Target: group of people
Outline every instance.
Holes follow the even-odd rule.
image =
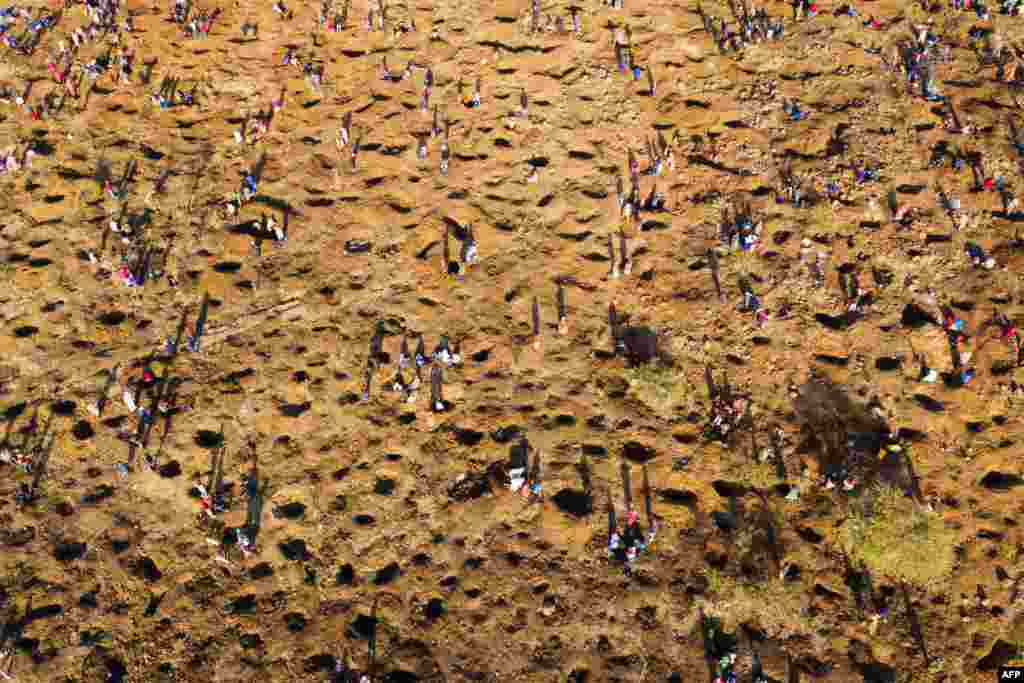
[[[654,512],[652,495],[646,465],[642,469],[643,476],[642,487],[647,520],[646,532],[640,523],[640,515],[633,504],[630,464],[623,462],[620,467],[624,497],[625,519],[621,529],[616,513],[616,509],[609,489],[609,497],[607,506],[608,520],[607,543],[607,555],[610,561],[620,564],[628,577],[632,575],[634,562],[645,552],[649,550],[655,541],[658,529],[658,521]]]
[[[726,19],[704,12],[702,7],[698,4],[698,11],[702,19],[705,31],[709,34],[721,53],[737,53],[749,46],[766,41],[780,40],[784,34],[784,22],[780,19],[772,19],[763,7],[752,9],[749,2],[730,2],[736,28],[730,29]],[[794,5],[798,13],[810,18],[817,14],[817,6],[805,0],[796,0]]]

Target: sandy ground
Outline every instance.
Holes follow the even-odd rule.
[[[1005,119],[1016,110],[1011,90],[978,65],[967,35],[975,16],[945,8],[930,20],[953,54],[935,80],[980,134],[944,131],[940,107],[905,93],[904,76],[883,73],[875,47],[888,51],[928,14],[901,2],[854,2],[860,17],[833,16],[834,6],[799,24],[782,2],[765,8],[788,22],[786,40],[748,47],[740,57],[719,55],[691,4],[628,1],[621,11],[585,2],[580,35],[530,32],[527,2],[391,4],[390,24],[415,18],[416,33],[367,32],[363,0],[356,0],[345,32],[312,36],[317,7],[297,4],[289,22],[262,5],[224,5],[209,37],[189,40],[167,18],[170,8],[130,1],[137,72],[129,86],[104,75],[90,96],[39,122],[13,104],[0,105],[0,146],[46,142],[29,169],[1,175],[0,268],[0,401],[25,413],[8,423],[14,443],[34,410],[56,437],[40,501],[19,507],[13,494],[29,476],[3,464],[0,602],[16,624],[14,674],[19,681],[100,681],[123,665],[129,681],[325,680],[333,656],[367,666],[364,620],[378,602],[377,670],[383,680],[598,681],[696,680],[705,675],[698,608],[754,627],[766,673],[782,680],[787,652],[814,680],[845,681],[894,671],[918,680],[984,681],[1024,643],[1020,609],[1009,597],[1021,563],[1018,494],[983,487],[986,472],[1019,473],[1019,370],[992,371],[1011,354],[998,340],[977,346],[975,381],[959,390],[917,383],[911,347],[947,369],[946,339],[939,328],[902,325],[903,308],[932,289],[977,331],[996,305],[1013,319],[1023,314],[1015,230],[994,192],[970,193],[970,170],[928,169],[930,150],[939,140],[984,153],[986,175],[1017,180]],[[923,433],[912,449],[925,496],[960,535],[963,553],[952,576],[914,591],[934,663],[924,667],[898,609],[874,631],[855,608],[833,533],[846,515],[838,493],[821,490],[792,413],[792,392],[814,370],[864,402],[876,398],[889,424]],[[749,447],[704,443],[699,431],[711,412],[702,376],[709,363],[750,395],[763,442],[770,423],[784,428],[788,471],[801,499],[772,498],[785,559],[802,567],[798,581],[745,582],[736,545],[706,520],[726,504],[713,482],[780,483],[750,460]],[[160,420],[149,447],[168,468],[154,473],[137,459],[126,479],[115,470],[129,449],[116,433],[135,426],[115,387],[102,421],[88,412],[114,364],[131,380],[186,315],[191,326],[205,293],[212,297],[203,351],[179,356],[170,374],[182,380],[170,432]],[[165,277],[136,290],[99,277],[84,251],[98,252],[117,203],[99,192],[92,173],[102,157],[118,176],[133,157],[140,165],[126,205],[153,213],[144,238],[168,254]],[[459,340],[465,364],[444,374],[449,412],[433,414],[425,389],[411,405],[380,389],[393,370],[379,372],[370,402],[358,402],[370,339],[379,320],[393,361],[402,332]],[[221,564],[190,488],[208,478],[213,455],[199,444],[199,431],[223,432],[230,527],[245,521],[241,479],[255,457],[269,492],[256,554]],[[663,529],[629,580],[604,555],[606,490],[620,492],[619,466],[627,443],[642,443]],[[448,495],[457,478],[507,460],[509,447],[491,434],[515,424],[544,456],[546,502],[534,505],[500,487],[465,502]],[[670,209],[640,226],[619,219],[614,180],[657,130],[674,146],[677,167],[656,179]],[[745,196],[764,220],[761,250],[721,258],[729,304],[717,305],[703,255],[715,242],[723,205]],[[611,349],[606,310],[612,300],[630,322],[658,330],[676,365],[651,377],[593,352]],[[431,118],[418,110],[423,73],[396,84],[378,78],[383,55],[393,70],[412,60],[434,69],[434,95],[451,122],[451,172],[440,176],[438,142],[418,161],[415,134],[430,131]],[[35,100],[57,86],[46,76],[45,59],[86,19],[75,6],[29,58],[4,50],[0,80],[20,90],[33,77]],[[836,267],[855,262],[878,300],[851,330],[828,330],[814,315],[842,311]],[[840,184],[846,203],[802,209],[774,202],[780,160],[787,152],[807,185]],[[459,278],[446,275],[440,249],[446,219],[474,227],[482,260]],[[287,243],[255,257],[238,226],[285,203],[293,208]],[[655,68],[657,95],[615,71],[612,28],[629,26],[637,62]],[[559,490],[580,488],[576,466],[585,452],[593,467],[595,512],[580,518],[552,501]],[[258,194],[273,199],[228,217],[222,203],[263,153],[267,156]],[[233,142],[241,117],[267,107],[284,87],[285,103],[268,134],[252,146]],[[196,89],[197,105],[160,111],[148,97],[168,74]],[[610,280],[606,239],[624,225],[635,263],[629,276]],[[771,318],[762,330],[737,308],[740,274],[750,274]],[[287,46],[327,67],[322,92],[313,91],[297,66],[279,66]],[[355,170],[333,140],[348,111],[364,145]],[[962,201],[967,226],[955,233],[934,200],[936,182]],[[924,213],[907,229],[886,219],[885,195],[897,187],[899,201]],[[804,237],[825,255],[825,286],[816,287],[800,255]],[[556,335],[555,281],[568,276],[569,333]],[[993,271],[976,270],[963,254],[967,240],[988,248],[999,262]],[[828,159],[824,147],[838,125],[847,124],[848,153]],[[996,16],[994,25],[1011,46],[1023,37],[1017,17]],[[533,296],[541,301],[542,347],[528,344]],[[530,98],[529,119],[507,126],[524,87]],[[784,99],[797,99],[810,116],[791,123],[781,109]],[[87,544],[80,558],[60,562],[54,553],[69,541]],[[879,164],[881,180],[857,185],[853,169]],[[288,560],[280,544],[304,540],[306,559]],[[466,108],[476,76],[483,78],[482,106]],[[923,410],[918,392],[944,402],[944,413]],[[122,245],[110,234],[102,258],[115,263]],[[998,610],[973,608],[978,583]],[[162,172],[172,171],[165,195],[150,195]],[[369,240],[370,252],[349,256],[343,245]],[[875,369],[879,357],[902,359],[895,372]],[[137,77],[147,60],[156,60],[149,87]],[[887,288],[871,282],[872,268],[892,274]],[[259,23],[258,39],[240,37],[244,21]],[[543,13],[567,16],[566,5],[544,4]],[[93,42],[80,53],[85,60],[107,49]],[[958,611],[962,593],[971,597],[968,617]],[[738,668],[750,666],[744,640]],[[105,485],[109,498],[88,502]]]

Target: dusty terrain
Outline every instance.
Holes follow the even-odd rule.
[[[946,371],[946,339],[939,326],[906,324],[905,305],[914,302],[936,315],[924,292],[956,305],[972,333],[998,308],[1024,325],[1015,227],[993,192],[970,193],[970,170],[929,169],[930,149],[940,140],[983,152],[986,174],[1016,182],[1016,158],[1005,133],[1015,98],[968,47],[975,15],[946,8],[930,17],[952,59],[937,67],[936,83],[979,132],[969,136],[944,130],[940,106],[906,94],[905,76],[882,73],[880,56],[929,14],[899,2],[854,2],[860,17],[834,16],[831,4],[803,23],[781,2],[765,8],[786,20],[786,38],[723,57],[702,27],[694,3],[628,1],[624,11],[584,2],[581,34],[529,33],[529,2],[392,4],[389,22],[416,20],[416,32],[366,31],[366,6],[355,0],[346,31],[311,37],[318,8],[297,3],[289,21],[260,6],[224,5],[208,38],[186,39],[163,7],[128,1],[137,73],[127,85],[106,74],[89,96],[38,122],[12,103],[0,106],[0,147],[43,141],[30,168],[0,175],[0,385],[9,444],[28,443],[31,415],[55,437],[39,501],[19,506],[14,493],[31,475],[2,464],[0,599],[18,681],[146,681],[325,680],[337,657],[367,667],[366,623],[377,602],[377,675],[384,681],[695,681],[706,675],[699,610],[756,635],[739,639],[741,681],[755,645],[768,675],[781,681],[787,666],[817,680],[989,680],[1024,642],[1015,578],[1021,575],[1019,376],[1004,343],[975,336],[975,381],[960,389],[918,384],[911,346]],[[848,494],[823,488],[792,399],[813,370],[865,404],[873,398],[893,431],[908,427],[921,491],[960,550],[951,572],[911,588],[931,660],[924,664],[891,579],[873,578],[889,617],[874,625],[855,602],[841,550]],[[186,315],[191,327],[205,293],[212,298],[202,352],[180,354],[167,373],[181,380],[173,422],[159,420],[148,448],[161,468],[146,468],[141,450],[122,477],[130,446],[116,435],[136,425],[115,388],[101,420],[89,413],[113,365],[130,381]],[[152,209],[144,239],[167,253],[166,276],[134,290],[98,275],[85,252],[99,252],[117,203],[101,192],[92,174],[103,157],[118,176],[133,157],[140,164],[126,203],[130,212]],[[626,454],[646,462],[662,530],[629,579],[604,556],[607,490],[622,507],[619,465]],[[218,525],[203,521],[192,486],[206,481],[222,434],[228,507],[217,522],[238,527],[246,518],[242,479],[255,459],[268,496],[255,555],[216,561]],[[748,430],[729,448],[701,436],[711,410],[703,378],[707,364],[749,396],[761,446],[771,425],[783,428],[787,483],[752,458]],[[465,364],[444,374],[448,412],[433,414],[424,388],[412,405],[385,391],[402,333],[425,335],[428,351],[443,333],[460,342]],[[614,180],[659,129],[675,149],[676,165],[656,180],[670,210],[636,225],[619,218]],[[735,490],[765,489],[789,577],[709,519]],[[764,221],[761,250],[721,257],[727,304],[718,304],[703,256],[716,239],[722,207],[734,197],[747,197]],[[379,78],[380,56],[395,70],[411,60],[434,68],[433,97],[451,120],[451,173],[440,176],[438,142],[418,161],[414,134],[430,131],[430,117],[418,111],[423,72],[397,84]],[[532,504],[482,475],[508,459],[510,426],[519,426],[544,458],[546,502]],[[631,323],[657,329],[675,364],[633,369],[611,351],[606,308],[612,300]],[[0,81],[20,90],[34,78],[34,100],[54,88],[46,59],[85,16],[75,6],[29,58],[3,48]],[[854,262],[877,300],[852,329],[830,330],[814,317],[843,310],[836,268]],[[808,185],[840,184],[846,202],[801,209],[774,201],[785,154]],[[482,260],[458,278],[446,274],[440,246],[446,218],[474,227]],[[291,206],[288,242],[255,256],[239,224]],[[637,63],[654,67],[658,93],[616,71],[612,28],[629,26]],[[242,116],[266,108],[284,87],[286,100],[269,133],[252,146],[232,140]],[[560,490],[578,489],[581,458],[593,467],[593,513],[571,515],[553,501]],[[370,338],[381,321],[391,362],[377,375],[370,401],[359,401]],[[259,201],[228,217],[222,203],[264,153]],[[196,92],[197,106],[159,110],[148,98],[168,74]],[[635,259],[630,275],[610,280],[606,240],[624,224]],[[740,274],[749,274],[771,317],[761,330],[737,307]],[[314,92],[297,66],[279,66],[287,47],[326,66],[322,93]],[[356,170],[333,141],[347,112],[364,138]],[[962,200],[967,226],[955,233],[935,201],[935,182]],[[887,219],[884,196],[896,187],[900,203],[924,212],[908,229]],[[555,281],[568,276],[569,334],[556,335]],[[799,258],[804,237],[827,256],[820,288]],[[967,240],[987,248],[999,262],[992,271],[977,270],[963,254]],[[1024,37],[1018,18],[998,15],[994,24],[1010,46]],[[846,154],[829,158],[823,153],[838,124],[848,124]],[[532,297],[541,300],[542,346],[529,344]],[[490,483],[466,500],[453,486],[466,474]],[[530,98],[529,119],[506,125],[524,87]],[[784,99],[798,99],[808,119],[791,123],[781,109]],[[857,185],[853,170],[880,164],[880,180]],[[109,233],[102,259],[114,264],[123,245]],[[466,108],[476,76],[484,78],[481,107]],[[346,254],[344,244],[357,239],[372,243],[368,253]],[[147,60],[156,60],[148,87],[137,76]],[[165,194],[151,194],[155,179],[170,170]],[[83,61],[108,49],[92,42],[79,53]],[[916,393],[942,401],[943,411],[927,410]],[[259,24],[258,38],[240,37],[245,20]],[[566,16],[566,5],[544,4],[543,13]]]

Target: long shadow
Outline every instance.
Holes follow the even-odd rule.
[[[38,403],[34,406],[32,414],[27,425],[20,430],[22,438],[19,449],[24,452],[31,452],[34,446],[33,442],[38,434],[38,427],[39,405]]]
[[[214,452],[212,465],[207,487],[210,498],[211,509],[215,513],[221,506],[223,490],[223,465],[225,449],[223,446]],[[219,433],[223,434],[223,424]]]
[[[787,652],[786,655],[786,664],[784,678],[784,683],[800,683],[800,670],[792,655]]]
[[[251,200],[255,203],[261,204],[272,208],[283,213],[288,212],[298,215],[293,206],[285,200],[261,194],[258,194]]]
[[[54,440],[53,436],[47,439],[44,435],[44,442],[40,443],[32,463],[32,470],[33,476],[31,484],[28,490],[26,499],[21,502],[26,505],[35,502],[38,498],[41,485],[47,472],[48,464],[52,450]]]
[[[262,513],[269,482],[260,482],[259,478],[258,463],[256,456],[254,455],[251,471],[246,485],[248,501],[247,505],[245,529],[250,542],[255,544],[261,525]]]
[[[0,630],[0,651],[7,650],[5,646],[9,641],[14,642],[20,640],[27,624],[27,616],[31,609],[31,596],[30,594],[26,608],[25,614],[19,615],[17,605],[13,600],[3,624]]]
[[[128,163],[118,185],[119,193],[123,194],[127,192],[128,187],[134,179],[137,162],[132,158]]]
[[[36,443],[31,450],[34,452],[39,452],[43,450],[47,447],[47,443],[49,438],[49,445],[52,446],[51,432],[54,418],[54,412],[51,411],[48,416],[46,421]]]
[[[166,404],[167,408],[164,418],[164,425],[159,445],[156,453],[154,457],[154,461],[150,466],[155,466],[163,452],[166,444],[167,439],[171,431],[173,418],[177,411],[175,405],[178,388],[182,381],[178,379],[173,379],[168,390]]]
[[[184,340],[185,332],[187,326],[188,310],[186,309],[182,314],[173,342],[172,346],[165,351],[169,351],[167,362],[169,367],[176,361],[181,349],[181,342]]]
[[[145,450],[147,448],[150,436],[162,401],[167,393],[171,380],[169,376],[171,367],[167,365],[161,378],[154,392],[149,411],[149,415],[148,419],[143,420],[140,415],[140,423],[144,423],[143,429],[140,438],[141,447]]]
[[[652,492],[650,487],[647,463],[642,464],[642,488],[644,500],[645,512],[647,517],[649,529],[653,529],[656,524],[656,519],[653,505]]]
[[[254,238],[263,236],[259,220],[254,219],[248,221],[236,224],[228,228],[228,232],[235,234],[239,234],[248,236]]]
[[[263,152],[253,167],[251,172],[257,183],[261,181],[262,177],[268,158],[266,152]]]
[[[910,596],[908,586],[906,582],[901,582],[901,589],[903,596],[905,608],[910,626],[911,633],[917,647],[924,658],[925,666],[930,666],[931,661],[926,646],[923,633],[916,609],[913,606]]]
[[[97,416],[101,418],[108,402],[110,391],[116,381],[116,378],[119,366],[115,365],[106,372],[106,379],[100,394],[97,400],[96,408]]]
[[[775,525],[775,520],[768,502],[766,493],[759,490],[754,491],[761,501],[762,505],[755,518],[755,526],[763,531],[765,535],[765,543],[773,562],[773,575],[778,575],[782,568],[783,549]]]
[[[376,668],[376,661],[377,629],[378,623],[377,610],[379,598],[375,597],[372,605],[370,619],[370,632],[368,638],[368,675],[372,681]]]
[[[204,333],[207,321],[210,302],[210,296],[207,291],[204,295],[196,321],[193,334],[188,341],[189,350],[193,352],[199,352],[202,337]]]
[[[784,445],[782,441],[782,433],[780,428],[776,427],[771,430],[770,437],[771,450],[776,470],[776,475],[779,480],[783,482],[787,480],[787,472],[783,452]]]
[[[687,160],[691,163],[708,167],[721,172],[740,177],[754,177],[755,173],[746,169],[736,169],[728,167],[722,164],[709,159],[701,155],[690,155]]]
[[[140,380],[136,385],[133,397],[136,406],[140,406],[144,398],[144,394],[149,388]],[[145,357],[142,363],[142,368],[149,368],[156,359],[157,351],[153,351]]]

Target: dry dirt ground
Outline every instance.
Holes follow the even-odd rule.
[[[797,23],[783,2],[765,8],[787,20],[787,38],[723,57],[702,28],[694,3],[628,1],[624,11],[584,1],[581,34],[529,33],[528,1],[390,4],[389,22],[416,18],[416,33],[367,32],[363,0],[355,0],[347,30],[311,38],[317,7],[296,3],[291,21],[262,4],[225,4],[208,38],[189,40],[167,18],[170,6],[128,1],[137,29],[126,38],[139,66],[130,86],[104,75],[94,93],[39,122],[13,104],[0,105],[0,143],[45,148],[29,169],[2,175],[0,382],[10,444],[21,443],[31,414],[56,437],[39,501],[18,506],[14,492],[31,476],[2,464],[0,597],[18,681],[100,681],[124,669],[128,681],[324,680],[335,656],[367,666],[366,624],[377,602],[377,672],[384,680],[599,681],[699,680],[705,674],[698,610],[750,628],[737,663],[743,677],[755,646],[770,677],[782,680],[787,660],[814,680],[989,680],[1024,640],[1016,583],[1021,564],[1018,370],[998,364],[1011,356],[1000,341],[977,342],[975,381],[960,390],[918,383],[910,345],[945,370],[948,356],[941,328],[904,325],[903,308],[933,288],[940,301],[956,303],[972,333],[999,308],[1024,319],[1014,228],[994,192],[970,193],[970,170],[928,169],[929,150],[939,141],[985,153],[985,173],[1016,183],[1016,158],[1005,133],[1015,99],[968,46],[975,15],[946,8],[932,16],[904,2],[854,2],[860,17],[836,16],[826,2],[817,18]],[[912,590],[932,662],[919,656],[893,580],[875,576],[875,590],[890,602],[889,617],[875,625],[856,607],[840,551],[846,494],[822,488],[793,411],[793,394],[813,370],[864,403],[873,397],[891,427],[916,429],[912,453],[924,496],[956,537],[957,561],[948,575]],[[149,451],[160,449],[159,472],[136,460],[125,478],[116,469],[130,448],[116,433],[135,427],[116,387],[102,420],[90,415],[107,370],[120,363],[122,381],[131,379],[208,293],[212,299],[203,351],[179,356],[170,373],[181,381],[170,431],[159,421]],[[97,251],[118,204],[98,191],[92,173],[103,157],[118,175],[133,157],[140,163],[127,203],[130,212],[152,209],[145,239],[168,254],[165,277],[136,290],[100,278],[84,251]],[[445,373],[446,413],[433,414],[424,390],[413,405],[381,390],[392,369],[379,373],[370,402],[359,401],[370,336],[382,320],[392,361],[402,333],[459,339],[466,363]],[[255,457],[268,497],[256,555],[219,563],[191,487],[208,479],[216,435],[223,434],[229,527],[245,521],[242,479]],[[662,531],[630,580],[604,557],[606,490],[621,504],[619,466],[626,454],[646,461]],[[631,275],[610,280],[606,240],[623,225],[615,201],[615,178],[659,129],[675,148],[677,167],[656,179],[670,210],[625,226],[635,261]],[[953,56],[935,79],[979,132],[970,137],[946,131],[937,105],[905,95],[905,77],[882,73],[880,56],[927,16]],[[700,436],[711,410],[702,378],[709,364],[750,395],[762,445],[771,424],[783,427],[790,501],[770,467],[752,462],[746,433],[730,448]],[[750,580],[750,549],[708,521],[732,485],[767,489],[784,561],[800,574]],[[519,426],[544,457],[546,502],[533,505],[492,481],[467,500],[451,494],[459,476],[476,477],[509,458],[499,427]],[[761,251],[721,258],[729,304],[717,305],[703,255],[714,240],[723,205],[734,197],[748,198],[765,223]],[[434,68],[434,97],[451,120],[451,173],[440,176],[438,142],[420,162],[413,134],[431,128],[418,106],[422,72],[399,84],[378,78],[383,54],[395,70],[411,59]],[[594,351],[611,349],[606,308],[612,300],[629,321],[659,330],[675,365],[636,370]],[[890,275],[864,319],[848,330],[830,330],[814,317],[843,310],[835,269],[846,262]],[[0,81],[19,89],[34,77],[33,100],[55,87],[44,67],[57,42],[86,21],[75,6],[29,58],[3,51]],[[788,153],[808,184],[840,183],[847,203],[802,209],[774,202],[780,159]],[[447,218],[474,226],[482,260],[460,279],[445,274],[439,245]],[[255,256],[238,225],[284,204],[293,207],[287,244]],[[615,71],[612,28],[629,26],[637,62],[655,67],[657,95]],[[267,137],[243,147],[231,139],[241,117],[266,107],[283,87],[287,100]],[[221,203],[263,153],[262,202],[228,217]],[[594,511],[574,516],[553,502],[557,491],[577,488],[581,457],[593,466]],[[197,106],[158,110],[148,97],[168,74],[197,91]],[[740,273],[750,274],[772,317],[762,330],[736,308]],[[296,67],[279,66],[287,45],[327,66],[323,91],[315,94]],[[364,138],[356,170],[333,141],[347,111]],[[969,224],[955,233],[933,198],[936,181],[961,200]],[[908,229],[886,219],[885,194],[896,187],[900,203],[926,212]],[[799,257],[804,237],[825,254],[825,285],[817,288]],[[555,334],[555,283],[568,276],[569,333]],[[977,271],[963,255],[968,239],[994,252],[997,268]],[[849,152],[829,159],[823,152],[837,124],[848,124]],[[540,299],[544,341],[538,351],[529,342],[532,297]],[[1011,47],[1023,36],[1017,18],[998,15],[994,25]],[[531,98],[528,121],[505,125],[524,87]],[[880,164],[880,181],[857,185],[853,168]],[[786,122],[782,100],[798,99],[809,118]],[[482,107],[465,107],[477,75],[483,76]],[[354,238],[371,242],[369,253],[347,255],[343,245]],[[166,194],[149,196],[156,177],[170,169]],[[155,59],[151,86],[139,84],[138,70]],[[942,412],[925,410],[916,393],[942,401]],[[259,23],[258,39],[240,37],[243,21]],[[110,237],[102,258],[116,262],[120,242]],[[543,13],[567,16],[566,4],[544,3]],[[85,60],[108,49],[93,42],[81,51]]]

